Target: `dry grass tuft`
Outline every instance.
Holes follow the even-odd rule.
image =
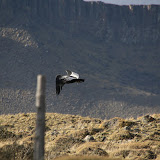
[[[134,138],[134,134],[126,130],[121,129],[121,130],[116,131],[109,137],[111,141],[112,140],[116,141],[121,140],[126,140],[133,139]]]
[[[18,145],[17,143],[13,143],[13,144],[6,145],[1,148],[0,151],[0,159],[5,160],[12,160],[19,159],[17,160],[24,159],[28,160],[33,159],[33,145],[29,144],[31,145],[26,146],[22,145]]]
[[[119,121],[119,126],[120,128],[128,126],[126,127],[130,127],[137,124],[135,123],[137,122],[132,121],[123,120]]]

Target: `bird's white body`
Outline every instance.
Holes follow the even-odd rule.
[[[68,76],[70,76],[78,79],[79,78],[79,74],[76,73],[68,70],[66,70]]]
[[[68,81],[75,79],[78,79],[79,78],[79,74],[76,73],[68,70],[67,71],[66,69],[67,75],[62,76],[61,79],[66,79]]]

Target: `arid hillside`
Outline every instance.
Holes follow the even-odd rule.
[[[160,158],[160,114],[148,115],[140,117],[136,119],[130,118],[129,119],[115,118],[109,120],[105,120],[86,117],[82,117],[77,115],[69,115],[53,113],[47,113],[46,116],[45,144],[45,160],[52,160],[56,158],[60,158],[64,160],[106,160],[111,160],[116,158],[120,160],[150,160],[148,159],[159,160]],[[10,159],[11,160],[17,159],[15,160],[29,160],[33,158],[33,150],[36,114],[32,113],[20,114],[0,115],[0,159],[6,160]]]
[[[106,119],[117,117],[121,117],[126,118],[131,116],[135,117],[147,114],[160,113],[160,52],[160,5],[122,6],[107,4],[100,2],[86,2],[82,0],[29,0],[25,1],[17,0],[0,0],[0,114],[11,114],[25,112],[35,112],[35,98],[36,79],[37,75],[41,74],[45,75],[47,80],[46,97],[47,112],[70,114]],[[80,74],[80,78],[85,78],[85,83],[77,85],[75,84],[64,86],[61,94],[57,97],[55,93],[55,77],[59,74],[65,75],[65,70],[71,70]]]

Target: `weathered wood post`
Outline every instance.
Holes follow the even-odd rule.
[[[36,125],[35,136],[34,153],[34,160],[44,160],[44,148],[45,142],[44,144],[45,127],[45,85],[46,81],[45,76],[41,75],[38,75],[37,78],[37,83],[36,100],[37,116]]]

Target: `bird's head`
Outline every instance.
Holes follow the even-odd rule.
[[[56,78],[56,79],[60,79],[62,76],[61,75],[57,75]]]

